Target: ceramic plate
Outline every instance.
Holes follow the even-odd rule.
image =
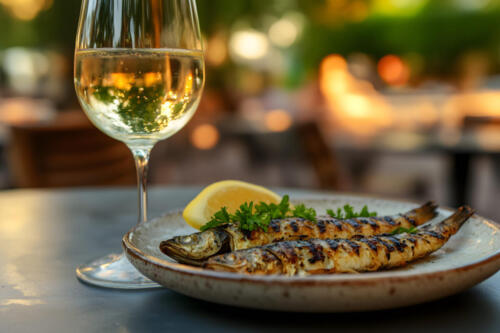
[[[476,215],[472,217],[444,247],[427,258],[415,262],[403,268],[379,272],[356,274],[338,274],[301,277],[271,276],[251,276],[225,272],[217,272],[176,263],[158,249],[161,241],[177,235],[188,234],[196,231],[187,225],[181,215],[181,211],[177,211],[135,227],[124,236],[123,245],[128,258],[137,269],[149,278],[172,290],[192,297],[223,304],[261,309],[308,312],[332,312],[378,310],[411,305],[433,300],[454,294],[471,287],[489,277],[500,269],[500,225]],[[366,204],[381,215],[389,215],[405,212],[417,206],[413,203],[346,195],[332,195],[322,199],[316,197],[294,200],[315,208],[319,212],[325,212],[326,208],[336,208],[348,203],[359,209]],[[438,216],[431,223],[437,222],[448,216],[452,211],[441,207]]]

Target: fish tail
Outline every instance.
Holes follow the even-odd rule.
[[[435,225],[436,230],[442,232],[448,231],[452,234],[456,233],[460,228],[476,211],[469,206],[465,205],[460,207],[450,216],[441,222]]]
[[[418,224],[424,223],[425,222],[437,216],[437,209],[438,205],[433,201],[429,201],[427,202],[421,206],[412,210],[407,214],[408,216],[413,218],[419,222]]]

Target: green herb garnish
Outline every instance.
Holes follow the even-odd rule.
[[[316,222],[316,212],[313,208],[307,207],[302,203],[294,207],[290,207],[289,199],[289,195],[284,195],[279,204],[260,202],[256,204],[253,202],[246,202],[237,209],[234,214],[230,214],[225,206],[216,212],[206,224],[201,227],[201,231],[227,224],[234,224],[238,225],[239,229],[243,231],[251,231],[259,229],[266,231],[272,219],[282,219],[290,217],[304,218],[304,219]],[[376,216],[377,212],[370,212],[365,204],[359,213],[355,212],[353,207],[347,204],[342,208],[338,208],[336,213],[330,209],[326,210],[329,216],[339,219],[347,219],[361,217],[369,217]]]
[[[335,212],[331,209],[327,209],[327,214],[334,218],[341,219],[348,219],[362,217],[370,217],[377,216],[377,212],[370,212],[368,209],[367,205],[363,206],[363,207],[359,213],[354,212],[354,207],[347,204],[343,206],[343,210],[342,212],[342,208],[338,208],[336,212]]]
[[[290,211],[289,197],[288,195],[284,195],[280,203],[275,205],[274,203],[266,204],[265,202],[261,202],[255,206],[256,213],[260,215],[265,215],[265,214],[269,215],[271,219],[279,219],[287,217]]]
[[[236,211],[234,215],[231,215],[232,222],[239,225],[240,229],[243,230],[252,231],[258,229],[266,230],[270,222],[271,218],[267,212],[259,213],[255,212],[253,206],[253,202],[248,203],[243,203],[237,211]]]
[[[201,227],[201,231],[204,231],[208,229],[217,227],[218,226],[231,223],[231,215],[227,212],[227,208],[226,207],[222,207],[221,209],[212,216],[211,220]]]
[[[303,204],[299,204],[293,209],[292,214],[293,217],[298,217],[306,219],[312,221],[316,222],[316,211],[312,208],[308,208]]]
[[[313,208],[309,208],[301,204],[291,210],[288,195],[284,195],[279,204],[261,202],[257,204],[251,202],[242,204],[234,214],[229,214],[226,207],[224,207],[213,215],[209,222],[201,227],[202,231],[222,225],[227,224],[237,224],[241,230],[250,231],[259,229],[266,231],[272,219],[281,219],[289,217],[301,217],[312,221],[316,221],[316,212]]]
[[[389,233],[393,235],[397,234],[406,233],[413,234],[418,232],[418,229],[415,227],[407,228],[401,227],[399,227],[396,229]]]

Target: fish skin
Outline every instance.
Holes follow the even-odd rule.
[[[257,230],[250,232],[242,232],[237,225],[231,224],[184,236],[178,236],[162,242],[159,247],[163,253],[182,263],[200,266],[203,260],[217,254],[260,246],[281,241],[305,240],[309,239],[350,238],[358,235],[369,236],[391,232],[400,227],[408,228],[420,225],[435,217],[437,205],[431,200],[423,205],[400,215],[341,220],[330,217],[318,217],[316,222],[300,218],[291,218],[272,220],[267,231]]]
[[[432,202],[428,202],[420,207],[403,214],[392,216],[370,217],[341,220],[330,217],[318,217],[316,222],[307,220],[302,218],[290,218],[271,221],[270,225],[266,233],[258,229],[248,233],[241,232],[236,225],[228,225],[224,230],[230,234],[231,250],[237,250],[260,246],[280,241],[303,240],[309,239],[348,238],[358,235],[369,236],[379,234],[388,233],[400,227],[408,228],[415,227],[424,223],[436,216],[436,204]]]
[[[358,237],[354,239],[317,239],[280,242],[219,255],[209,258],[203,266],[207,269],[259,275],[281,274],[290,276],[320,274],[343,273],[356,273],[404,266],[409,262],[426,256],[442,247],[474,213],[470,207],[462,206],[454,214],[437,224],[421,226],[415,234],[402,233],[397,235],[385,234],[368,237]]]

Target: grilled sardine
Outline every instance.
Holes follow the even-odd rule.
[[[435,217],[437,205],[433,202],[429,202],[419,207],[401,215],[340,220],[329,217],[318,217],[316,222],[300,218],[290,218],[278,220],[272,220],[267,231],[257,230],[250,232],[242,232],[237,225],[231,224],[184,236],[180,236],[161,242],[160,250],[167,255],[180,262],[195,265],[201,265],[205,259],[218,254],[260,246],[281,241],[316,239],[350,238],[356,235],[369,236],[391,232],[400,227],[408,228],[420,225]]]
[[[208,259],[203,267],[218,271],[226,271],[250,274],[283,274],[291,276],[298,275],[337,273],[349,273],[369,271],[402,266],[409,262],[426,256],[442,247],[449,239],[474,212],[469,206],[462,206],[452,215],[438,224],[421,226],[415,234],[404,233],[396,235],[387,234],[368,237],[359,237],[352,239],[313,239],[306,241],[287,241],[270,244],[260,247],[237,251],[215,256]]]

